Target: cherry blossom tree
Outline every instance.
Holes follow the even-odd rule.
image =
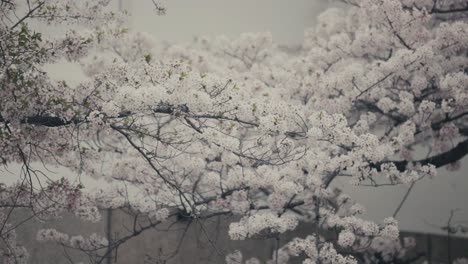
[[[247,33],[234,40],[225,37],[199,38],[190,43],[157,48],[151,36],[125,29],[126,14],[111,11],[110,1],[31,0],[24,3],[2,0],[0,34],[0,161],[5,165],[20,163],[21,171],[16,184],[0,186],[0,222],[1,254],[6,263],[28,263],[28,252],[16,239],[15,231],[26,221],[35,218],[47,221],[69,212],[86,221],[99,221],[101,209],[121,209],[134,216],[134,229],[118,237],[74,236],[55,229],[38,230],[37,239],[83,252],[92,263],[102,263],[115,254],[120,246],[141,233],[163,223],[184,220],[202,224],[203,220],[223,215],[233,217],[228,231],[231,239],[272,238],[279,242],[268,263],[285,263],[300,257],[304,263],[411,263],[406,253],[414,246],[414,239],[399,239],[398,222],[391,216],[377,223],[360,218],[365,209],[331,184],[336,177],[347,177],[355,185],[413,184],[423,178],[436,176],[437,168],[445,166],[454,169],[468,152],[468,89],[468,6],[465,0],[344,0],[346,7],[329,9],[319,16],[317,25],[306,32],[302,46],[294,53],[275,44],[268,33]],[[77,86],[52,78],[44,67],[65,61],[81,66],[87,77]],[[31,28],[33,20],[67,28],[64,34],[46,38]],[[223,252],[212,242],[213,250],[228,263],[262,263],[257,259],[244,259],[241,252]],[[287,241],[280,239],[283,233],[295,230],[300,222],[312,222],[316,228],[310,233]],[[47,166],[63,166],[73,172],[57,182],[48,176]],[[90,190],[80,182],[81,176],[105,180],[108,185],[97,190]],[[15,223],[10,216],[14,210],[30,210],[30,218]],[[157,13],[164,13],[164,7],[154,2]]]

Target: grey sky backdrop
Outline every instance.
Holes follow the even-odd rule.
[[[278,0],[173,0],[167,1],[167,14],[163,16],[157,16],[150,0],[123,0],[123,7],[133,14],[130,25],[133,30],[151,33],[156,39],[173,43],[190,41],[194,36],[214,36],[223,34],[233,38],[244,32],[271,31],[275,42],[289,45],[300,44],[305,29],[313,24],[318,14],[326,8],[329,3],[325,1],[315,0],[296,0],[292,1]],[[461,169],[455,172],[440,171],[439,176],[433,179],[425,179],[417,183],[397,218],[400,222],[400,227],[405,230],[439,233],[444,233],[439,227],[445,225],[452,209],[459,209],[454,219],[468,224],[468,197],[467,193],[468,181],[468,159],[464,159]],[[406,192],[408,186],[381,187],[377,188],[367,187],[354,187],[349,185],[346,179],[339,179],[333,185],[342,188],[356,200],[365,206],[367,210],[366,217],[380,222],[385,217],[391,216]],[[55,65],[50,68],[58,78],[68,80],[72,83],[82,78],[78,67],[64,67],[64,65]],[[0,172],[3,182],[10,182],[14,180],[14,173]],[[94,180],[85,180],[85,186],[89,187],[98,185]],[[62,169],[56,178],[65,173]],[[10,170],[17,171],[13,165]]]
[[[166,0],[167,14],[161,17],[156,16],[150,0],[116,0],[123,3],[123,8],[131,12],[134,16],[131,21],[132,28],[151,33],[158,39],[171,42],[188,41],[195,36],[215,36],[223,34],[233,38],[243,32],[271,31],[276,42],[283,44],[291,44],[300,43],[302,38],[304,29],[313,24],[317,15],[326,8],[328,2],[317,0],[295,0],[291,1],[279,0],[188,0]]]

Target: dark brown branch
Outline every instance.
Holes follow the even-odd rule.
[[[390,73],[386,75],[382,78],[373,84],[363,90],[359,89],[358,90],[362,91],[355,97],[355,101],[356,100],[365,93],[385,80],[393,74],[393,72]]]
[[[397,218],[396,217],[406,201],[410,193],[414,187],[416,182],[412,182],[410,186],[405,194],[403,198],[394,212],[392,216],[393,218]]]
[[[468,115],[468,112],[464,112],[452,117],[448,117],[442,120],[435,123],[431,124],[431,128],[434,130],[440,130],[445,123],[451,122],[461,118]]]
[[[467,6],[459,8],[447,9],[445,10],[437,8],[434,7],[430,12],[430,14],[434,14],[432,13],[439,14],[447,14],[460,12],[464,12],[468,11],[468,4]]]
[[[30,10],[29,11],[26,15],[22,18],[10,28],[11,30],[18,26],[19,25],[28,18],[38,9],[44,5],[44,2],[39,3],[35,8],[34,8]]]
[[[392,161],[379,163],[374,166],[376,169],[380,171],[380,165],[387,163],[394,163],[397,169],[402,172],[406,170],[409,163],[415,164],[426,165],[431,164],[438,168],[458,161],[464,157],[468,154],[468,139],[467,139],[457,144],[457,146],[446,152],[424,159],[415,161],[409,161],[405,160],[399,161]]]
[[[188,118],[197,119],[213,119],[231,121],[247,125],[254,126],[258,126],[258,124],[248,121],[241,120],[236,117],[227,117],[219,115],[203,114],[192,114],[189,109],[186,105],[172,106],[174,105],[164,104],[163,103],[152,109],[152,112],[158,114],[173,114],[182,113],[187,122]],[[72,124],[77,124],[87,122],[85,117],[81,118],[77,117],[70,120],[64,120],[63,118],[54,116],[46,115],[35,115],[37,116],[26,117],[19,121],[23,124],[27,124],[40,126],[53,127],[57,127],[66,126]],[[109,117],[109,119],[114,118],[122,118],[131,116],[135,114],[135,113],[128,111],[124,111],[119,113],[118,117]],[[0,114],[0,123],[9,123],[9,120],[4,119]],[[201,132],[198,127],[197,132]],[[197,127],[191,126],[195,129]],[[188,125],[194,125],[193,123],[191,124]]]
[[[64,126],[75,123],[76,124],[82,122],[78,119],[72,120],[65,120],[59,117],[50,116],[46,115],[42,116],[37,115],[37,116],[26,117],[20,121],[23,124],[28,124],[42,126],[53,127],[57,127]],[[0,123],[9,123],[9,120],[4,119],[0,114]]]

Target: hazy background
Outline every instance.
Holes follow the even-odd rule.
[[[150,0],[137,1],[127,0],[115,0],[122,2],[122,8],[127,10],[134,14],[130,24],[134,29],[151,33],[159,40],[173,42],[186,42],[197,36],[210,36],[225,35],[229,37],[235,37],[244,32],[253,32],[270,31],[275,41],[282,44],[299,44],[302,39],[304,29],[312,25],[318,14],[326,8],[328,2],[317,0],[296,0],[292,1],[276,0],[198,0],[194,1],[180,0],[165,1],[167,9],[167,14],[161,17],[156,16]]]
[[[158,16],[154,10],[151,0],[136,1],[122,0],[121,7],[131,12],[133,16],[130,20],[129,25],[133,30],[149,32],[158,40],[173,43],[190,41],[194,36],[214,36],[223,34],[229,37],[235,37],[244,32],[270,31],[277,43],[288,45],[297,45],[301,43],[304,30],[308,27],[313,25],[317,15],[329,5],[328,1],[297,0],[293,1],[277,0],[238,0],[234,1],[224,0],[198,0],[194,1],[180,0],[172,0],[166,2],[167,12],[166,16]],[[468,196],[466,192],[468,185],[468,178],[466,174],[468,170],[468,159],[464,158],[461,169],[455,172],[447,172],[444,168],[436,178],[419,181],[413,189],[397,218],[400,222],[400,228],[404,230],[437,233],[445,233],[439,228],[446,224],[451,210],[459,209],[454,218],[455,222],[463,222],[468,225]],[[339,179],[334,182],[334,186],[343,188],[354,199],[365,206],[367,210],[366,217],[379,222],[384,218],[392,215],[409,187],[404,185],[388,187],[353,187],[348,184],[346,179]],[[56,65],[50,68],[57,76],[71,82],[80,80],[83,76],[78,67],[68,67],[64,65]],[[17,167],[10,166],[12,173],[0,172],[1,182],[12,182],[15,178]],[[97,186],[94,180],[85,180],[85,187]],[[62,171],[57,174],[57,179],[66,172]]]

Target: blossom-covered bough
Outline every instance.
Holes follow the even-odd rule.
[[[410,238],[400,242],[396,220],[390,217],[377,224],[360,218],[364,208],[330,185],[336,177],[347,177],[356,185],[412,184],[422,178],[435,176],[437,167],[449,166],[453,169],[468,152],[468,55],[468,7],[465,0],[349,0],[343,9],[333,8],[320,15],[317,26],[306,32],[303,45],[294,53],[275,44],[268,33],[246,34],[235,40],[224,38],[198,39],[191,43],[156,49],[150,36],[125,29],[125,15],[112,11],[108,1],[29,0],[23,3],[2,0],[0,34],[0,161],[5,165],[16,163],[22,165],[17,184],[0,188],[0,218],[1,258],[6,263],[27,263],[29,253],[17,242],[15,231],[32,218],[47,220],[70,212],[86,221],[100,221],[100,209],[119,209],[133,216],[134,222],[128,233],[110,237],[71,235],[52,229],[38,230],[37,239],[56,242],[66,250],[80,250],[92,264],[115,257],[120,246],[145,231],[167,222],[187,221],[204,227],[204,220],[222,215],[234,216],[228,232],[231,239],[272,238],[279,242],[268,263],[286,263],[297,256],[307,263],[409,263],[416,260],[404,254],[415,243]],[[77,86],[51,77],[44,66],[65,61],[81,65],[87,77]],[[46,38],[31,28],[32,20],[66,27],[65,34]],[[261,263],[256,259],[243,260],[241,252],[225,252],[207,238],[220,260],[230,263]],[[281,240],[282,233],[294,230],[300,222],[311,222],[316,227],[311,233],[288,241]],[[81,176],[104,179],[110,186],[91,192],[80,183]],[[74,173],[58,181],[49,178],[48,166],[66,167]],[[14,209],[31,211],[30,218],[12,221]],[[154,1],[158,13],[164,13],[164,8]]]

